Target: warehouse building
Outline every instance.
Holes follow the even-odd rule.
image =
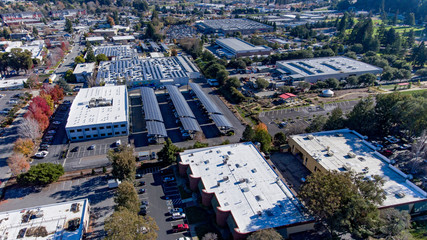
[[[225,56],[228,58],[236,57],[259,56],[265,56],[270,55],[272,49],[266,46],[255,46],[249,43],[237,38],[225,38],[221,39],[216,39],[216,44],[220,46],[222,49],[216,52],[221,56]]]
[[[90,79],[92,78],[95,69],[96,63],[94,62],[92,63],[85,63],[77,64],[73,72],[73,73],[76,78],[76,82],[86,82]]]
[[[23,209],[18,209],[0,213],[0,231],[1,239],[26,239],[31,240],[35,239],[40,240],[63,239],[72,240],[79,240],[83,239],[85,233],[88,231],[90,218],[90,207],[88,199],[82,199],[73,201],[40,206],[31,207]]]
[[[80,90],[74,100],[71,106],[69,116],[65,127],[68,138],[71,142],[118,136],[126,136],[129,134],[128,99],[126,86],[120,85],[122,86],[110,86],[86,88]]]
[[[194,191],[200,191],[202,198],[202,204],[206,206],[212,206],[216,216],[216,223],[220,226],[224,227],[228,226],[235,240],[244,239],[252,232],[264,229],[274,228],[286,238],[292,234],[313,229],[315,219],[308,215],[300,202],[293,194],[289,188],[280,178],[252,143],[240,143],[199,149],[187,150],[180,154],[179,173],[183,176],[187,175],[190,182],[190,188]]]
[[[112,38],[112,42],[116,44],[126,44],[130,42],[134,42],[135,41],[135,37],[130,35],[126,36],[113,36]]]
[[[105,38],[102,36],[97,36],[93,37],[88,37],[87,36],[86,41],[91,43],[92,44],[103,44],[105,42]]]
[[[177,57],[147,58],[143,59],[137,57],[105,62],[101,62],[98,70],[97,81],[98,84],[102,82],[108,85],[114,85],[119,81],[125,81],[127,85],[131,87],[148,86],[159,86],[173,84],[187,85],[189,80],[192,79],[199,78],[200,74],[195,65],[185,56],[175,56]]]
[[[250,20],[242,18],[236,18],[234,19],[225,19],[205,20],[198,23],[197,22],[197,26],[199,30],[206,34],[224,34],[222,35],[231,34],[237,32],[239,32],[244,35],[252,34],[256,32],[271,32],[275,29],[273,27],[265,24]]]
[[[281,75],[284,80],[300,81],[304,81],[312,83],[325,80],[329,78],[335,78],[339,80],[342,80],[350,76],[358,76],[367,73],[371,73],[375,75],[382,73],[383,69],[378,67],[346,57],[341,56],[337,57],[316,58],[281,61],[277,62],[277,69],[286,74]]]
[[[137,51],[130,45],[123,45],[119,46],[104,46],[94,47],[94,55],[96,56],[99,54],[103,54],[107,56],[107,57],[111,59],[113,57],[121,57],[125,58],[128,57],[133,57],[137,55]]]
[[[322,171],[330,171],[335,170],[339,172],[344,172],[353,171],[356,173],[364,174],[367,180],[371,179],[376,175],[381,177],[385,182],[383,188],[387,197],[379,208],[387,208],[392,207],[408,211],[412,214],[417,214],[427,211],[427,193],[410,181],[411,177],[392,165],[391,161],[376,151],[376,149],[373,145],[366,141],[366,137],[362,136],[353,130],[343,129],[338,130],[290,136],[288,140],[292,153],[296,155],[311,172]]]

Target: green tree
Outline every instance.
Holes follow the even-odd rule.
[[[69,85],[65,80],[61,78],[60,80],[59,78],[58,84],[63,90],[65,92],[70,92],[71,90],[70,86]]]
[[[39,33],[38,32],[37,28],[34,26],[33,27],[32,32],[34,37],[37,37]]]
[[[26,185],[44,185],[57,181],[64,173],[64,169],[61,164],[45,163],[39,163],[39,164],[31,166],[31,167],[28,172],[18,175],[17,179],[18,183]]]
[[[269,152],[269,151],[271,147],[272,139],[270,135],[267,130],[263,129],[256,129],[255,132],[253,141],[258,142],[261,144],[261,151],[265,152]]]
[[[411,26],[414,26],[415,24],[415,14],[411,12],[411,13],[408,14],[407,19],[407,24]]]
[[[73,33],[73,27],[72,23],[70,19],[66,18],[64,31],[68,32],[69,33]]]
[[[376,76],[374,74],[370,73],[365,73],[367,74],[364,74],[358,77],[358,80],[360,84],[363,84],[367,86],[371,86],[376,80]]]
[[[245,141],[253,141],[254,137],[255,137],[255,133],[253,129],[250,125],[246,125],[245,129],[242,135],[242,140]]]
[[[310,133],[311,132],[318,132],[323,130],[325,123],[326,125],[327,118],[323,115],[317,115],[306,129],[305,131]]]
[[[354,86],[358,85],[359,81],[358,83],[358,78],[355,76],[349,76],[346,80],[348,85],[353,86]]]
[[[98,64],[102,61],[108,61],[108,57],[104,54],[100,54],[96,55],[96,61]]]
[[[172,163],[176,162],[176,155],[180,150],[177,146],[173,144],[170,138],[168,138],[165,142],[163,148],[158,152],[158,156],[159,160],[163,161],[163,162],[171,164]]]
[[[123,180],[127,180],[131,181],[134,180],[136,171],[136,160],[133,147],[125,146],[127,145],[123,145],[119,147],[120,151],[116,152],[111,150],[107,153],[107,157],[112,164],[112,174],[116,179]]]
[[[93,51],[92,47],[88,48],[86,55],[86,56],[85,62],[92,63],[90,62],[95,62],[96,60],[96,58]]]
[[[350,113],[347,114],[346,126],[350,129],[354,130],[364,135],[369,135],[373,134],[373,128],[376,126],[373,126],[374,112],[374,103],[371,97],[366,99],[363,99],[358,102]]]
[[[232,87],[236,88],[240,87],[240,83],[239,79],[236,78],[238,77],[233,77],[229,78],[226,82],[226,87],[232,88]]]
[[[124,240],[146,240],[157,239],[157,234],[158,226],[152,218],[148,216],[141,216],[130,211],[126,209],[122,209],[119,211],[115,211],[111,216],[106,219],[105,224],[105,230],[107,234],[106,240],[115,240],[119,239]]]
[[[382,225],[380,228],[380,232],[386,236],[386,239],[405,239],[403,238],[399,238],[399,235],[401,235],[403,231],[410,229],[411,225],[411,217],[408,211],[400,211],[396,209],[392,208],[388,208],[383,210],[380,212],[380,217],[382,221]]]
[[[404,95],[397,93],[390,94],[380,94],[376,96],[376,104],[374,109],[375,113],[375,128],[377,136],[385,136],[389,135],[393,127],[400,124],[402,119],[401,118],[401,112],[397,112],[395,107],[397,103],[402,101],[406,98]]]
[[[218,63],[215,63],[209,66],[204,70],[204,75],[205,73],[206,78],[215,79],[217,78],[217,74],[222,70],[225,70],[225,67],[222,65]]]
[[[64,76],[64,79],[68,82],[75,82],[76,80],[74,73],[73,75],[73,70],[69,69],[70,70],[67,70]]]
[[[227,80],[229,75],[228,71],[224,70],[220,70],[216,75],[216,79],[218,80],[219,85],[221,85],[221,86],[225,84]]]
[[[305,82],[299,82],[297,86],[298,86],[298,88],[305,90],[305,89],[309,89],[311,85],[309,84],[311,83]]]
[[[330,233],[337,235],[350,233],[356,236],[365,238],[372,235],[379,226],[379,211],[376,205],[380,205],[385,198],[385,195],[382,186],[384,182],[379,176],[373,176],[373,179],[369,181],[364,180],[364,176],[348,172],[344,173],[340,173],[336,171],[316,171],[308,177],[306,182],[302,187],[299,196],[313,215],[321,221],[325,222]]]
[[[334,89],[338,88],[339,84],[339,81],[335,78],[329,78],[325,80],[325,82],[328,86],[330,88]]]
[[[139,212],[140,208],[140,201],[138,195],[134,186],[131,182],[127,181],[123,181],[119,186],[117,190],[115,198],[114,199],[116,212],[123,208],[125,208],[128,210],[137,214]]]
[[[283,132],[279,132],[274,135],[274,143],[277,147],[278,146],[282,145],[286,143],[286,136]]]
[[[257,78],[255,82],[257,85],[259,89],[264,89],[268,87],[269,86],[269,82],[266,80],[261,78]]]
[[[341,108],[337,107],[331,111],[331,113],[324,125],[323,130],[329,130],[340,129],[344,128],[344,123],[343,112]]]
[[[254,232],[246,239],[248,240],[282,240],[284,239],[275,229],[271,228],[270,229],[266,229]]]
[[[85,59],[81,56],[77,56],[74,60],[74,63],[77,64],[85,63]]]

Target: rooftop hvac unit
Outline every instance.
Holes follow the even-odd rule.
[[[313,140],[314,138],[314,136],[310,134],[311,135],[307,135],[307,137],[309,140]]]
[[[238,180],[240,181],[238,182],[243,183],[247,181],[245,178],[242,178]]]
[[[342,166],[345,170],[350,171],[352,170],[350,169],[352,169],[350,164],[347,163]]]
[[[333,156],[334,154],[334,152],[330,150],[328,150],[327,155],[329,156]]]
[[[401,198],[405,197],[405,193],[403,192],[397,192],[396,195],[397,197]]]
[[[223,181],[226,181],[230,178],[228,176],[224,176],[223,179]]]
[[[217,181],[217,187],[220,187],[220,181]]]
[[[350,151],[350,153],[349,151],[347,155],[351,158],[355,158],[356,156],[356,154],[355,153]]]

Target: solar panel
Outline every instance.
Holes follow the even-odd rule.
[[[199,99],[204,106],[208,113],[213,114],[222,114],[222,112],[203,91],[198,84],[194,83],[189,83],[190,87],[194,90],[193,91]]]
[[[175,108],[179,117],[188,117],[196,119],[188,104],[183,96],[177,87],[172,85],[166,85],[166,87],[168,91]]]
[[[201,129],[196,119],[187,117],[180,117],[180,120],[183,126],[186,131],[200,132],[201,130]]]
[[[163,122],[163,120],[156,96],[153,89],[146,87],[142,87],[141,90],[141,96],[143,104],[145,115],[145,119],[148,120],[153,120],[161,122]]]
[[[225,116],[220,114],[212,114],[211,117],[212,119],[215,123],[217,127],[221,129],[222,128],[233,128],[232,124],[231,124]]]
[[[165,126],[163,122],[153,121],[149,120],[151,121],[146,121],[146,127],[148,132],[148,136],[165,137],[167,137],[167,134]]]

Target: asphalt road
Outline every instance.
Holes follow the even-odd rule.
[[[74,39],[74,43],[70,52],[67,56],[65,56],[64,60],[60,67],[58,67],[55,71],[56,74],[65,74],[66,71],[70,69],[73,69],[75,56],[76,57],[81,54],[81,52],[84,48],[85,47],[80,45],[80,40],[81,34],[77,34]]]

